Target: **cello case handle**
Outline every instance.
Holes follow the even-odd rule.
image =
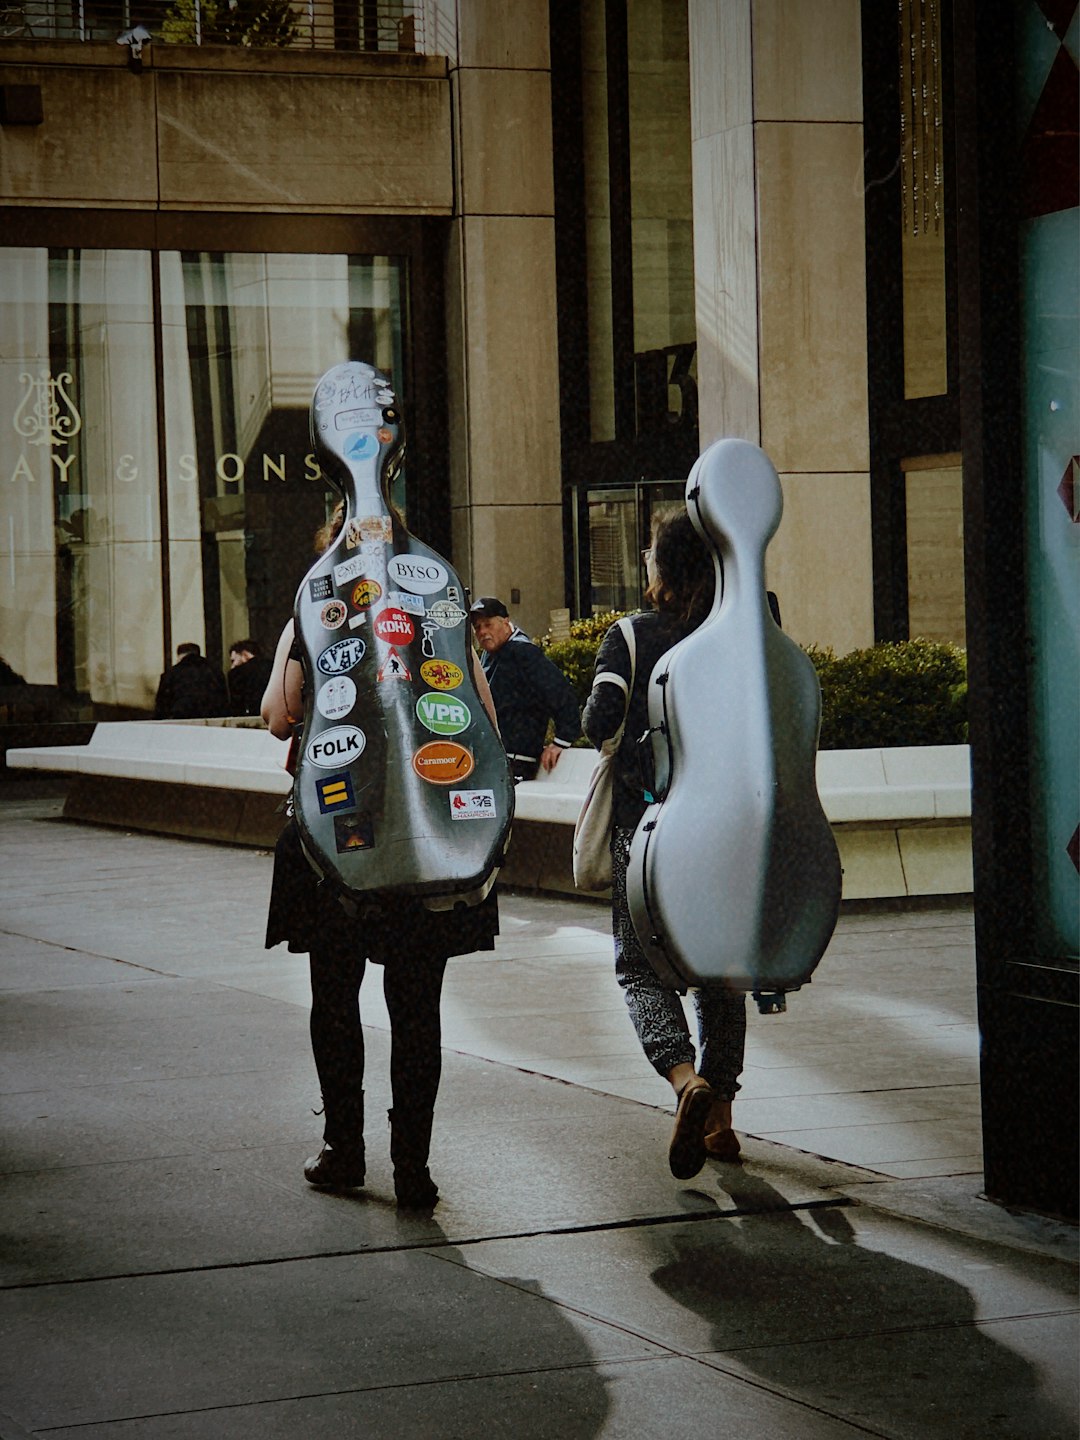
[[[808,981],[832,934],[840,906],[841,873],[837,846],[817,793],[815,763],[820,717],[820,688],[811,660],[775,623],[765,585],[763,557],[782,514],[782,493],[774,467],[757,445],[728,438],[712,444],[697,461],[686,484],[686,505],[696,528],[713,551],[718,591],[709,617],[658,661],[649,682],[649,720],[654,729],[655,768],[662,801],[649,807],[634,836],[627,875],[627,895],[633,927],[659,977],[675,988],[722,983],[746,991],[783,993]]]
[[[297,591],[293,617],[305,678],[304,731],[294,782],[294,813],[305,850],[315,867],[347,897],[376,892],[416,896],[436,910],[479,901],[490,887],[508,842],[514,803],[513,783],[501,741],[481,702],[473,676],[464,584],[447,561],[410,533],[389,502],[390,486],[400,465],[405,439],[398,402],[388,377],[370,365],[350,361],[330,369],[317,384],[311,408],[312,445],[323,472],[344,500],[344,521],[336,539],[311,568]]]

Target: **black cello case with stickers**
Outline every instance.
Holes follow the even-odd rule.
[[[312,447],[326,478],[343,495],[344,523],[334,542],[312,567],[297,592],[294,617],[305,677],[305,715],[292,795],[296,821],[308,859],[346,897],[378,892],[416,896],[434,910],[478,902],[489,890],[505,852],[513,816],[514,789],[503,745],[481,702],[473,679],[465,587],[448,562],[410,533],[389,504],[390,486],[402,460],[404,437],[399,407],[388,377],[367,364],[352,361],[335,366],[318,381],[311,408]]]

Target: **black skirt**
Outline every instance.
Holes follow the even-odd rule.
[[[315,941],[358,948],[374,963],[385,963],[405,954],[418,958],[440,958],[492,949],[499,930],[498,905],[495,887],[481,904],[447,911],[429,911],[419,900],[406,896],[374,896],[344,907],[334,889],[313,870],[304,853],[294,819],[288,820],[276,844],[265,944],[268,949],[285,942],[291,952],[310,952]]]

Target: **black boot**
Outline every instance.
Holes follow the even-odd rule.
[[[332,1103],[324,1097],[325,1118],[324,1144],[320,1153],[307,1161],[304,1168],[305,1179],[314,1186],[327,1189],[349,1189],[362,1187],[365,1179],[365,1150],[363,1136],[363,1090]]]
[[[339,1149],[325,1142],[318,1155],[309,1159],[304,1165],[304,1178],[312,1185],[322,1189],[343,1190],[363,1187],[365,1179],[365,1158],[362,1143],[359,1149]]]
[[[404,1115],[399,1108],[387,1111],[392,1133],[390,1149],[394,1170],[394,1186],[398,1207],[402,1209],[431,1210],[438,1202],[438,1189],[431,1177],[427,1166],[433,1117],[431,1109],[419,1114]]]

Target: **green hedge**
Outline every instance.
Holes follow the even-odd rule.
[[[811,646],[805,648],[817,671],[822,690],[821,749],[846,749],[964,743],[967,738],[966,654],[960,646],[915,639],[880,644],[837,657],[831,649]],[[536,642],[570,679],[583,706],[590,691],[596,653],[604,634],[619,614],[609,613],[570,623],[570,639],[555,640],[547,634]]]

